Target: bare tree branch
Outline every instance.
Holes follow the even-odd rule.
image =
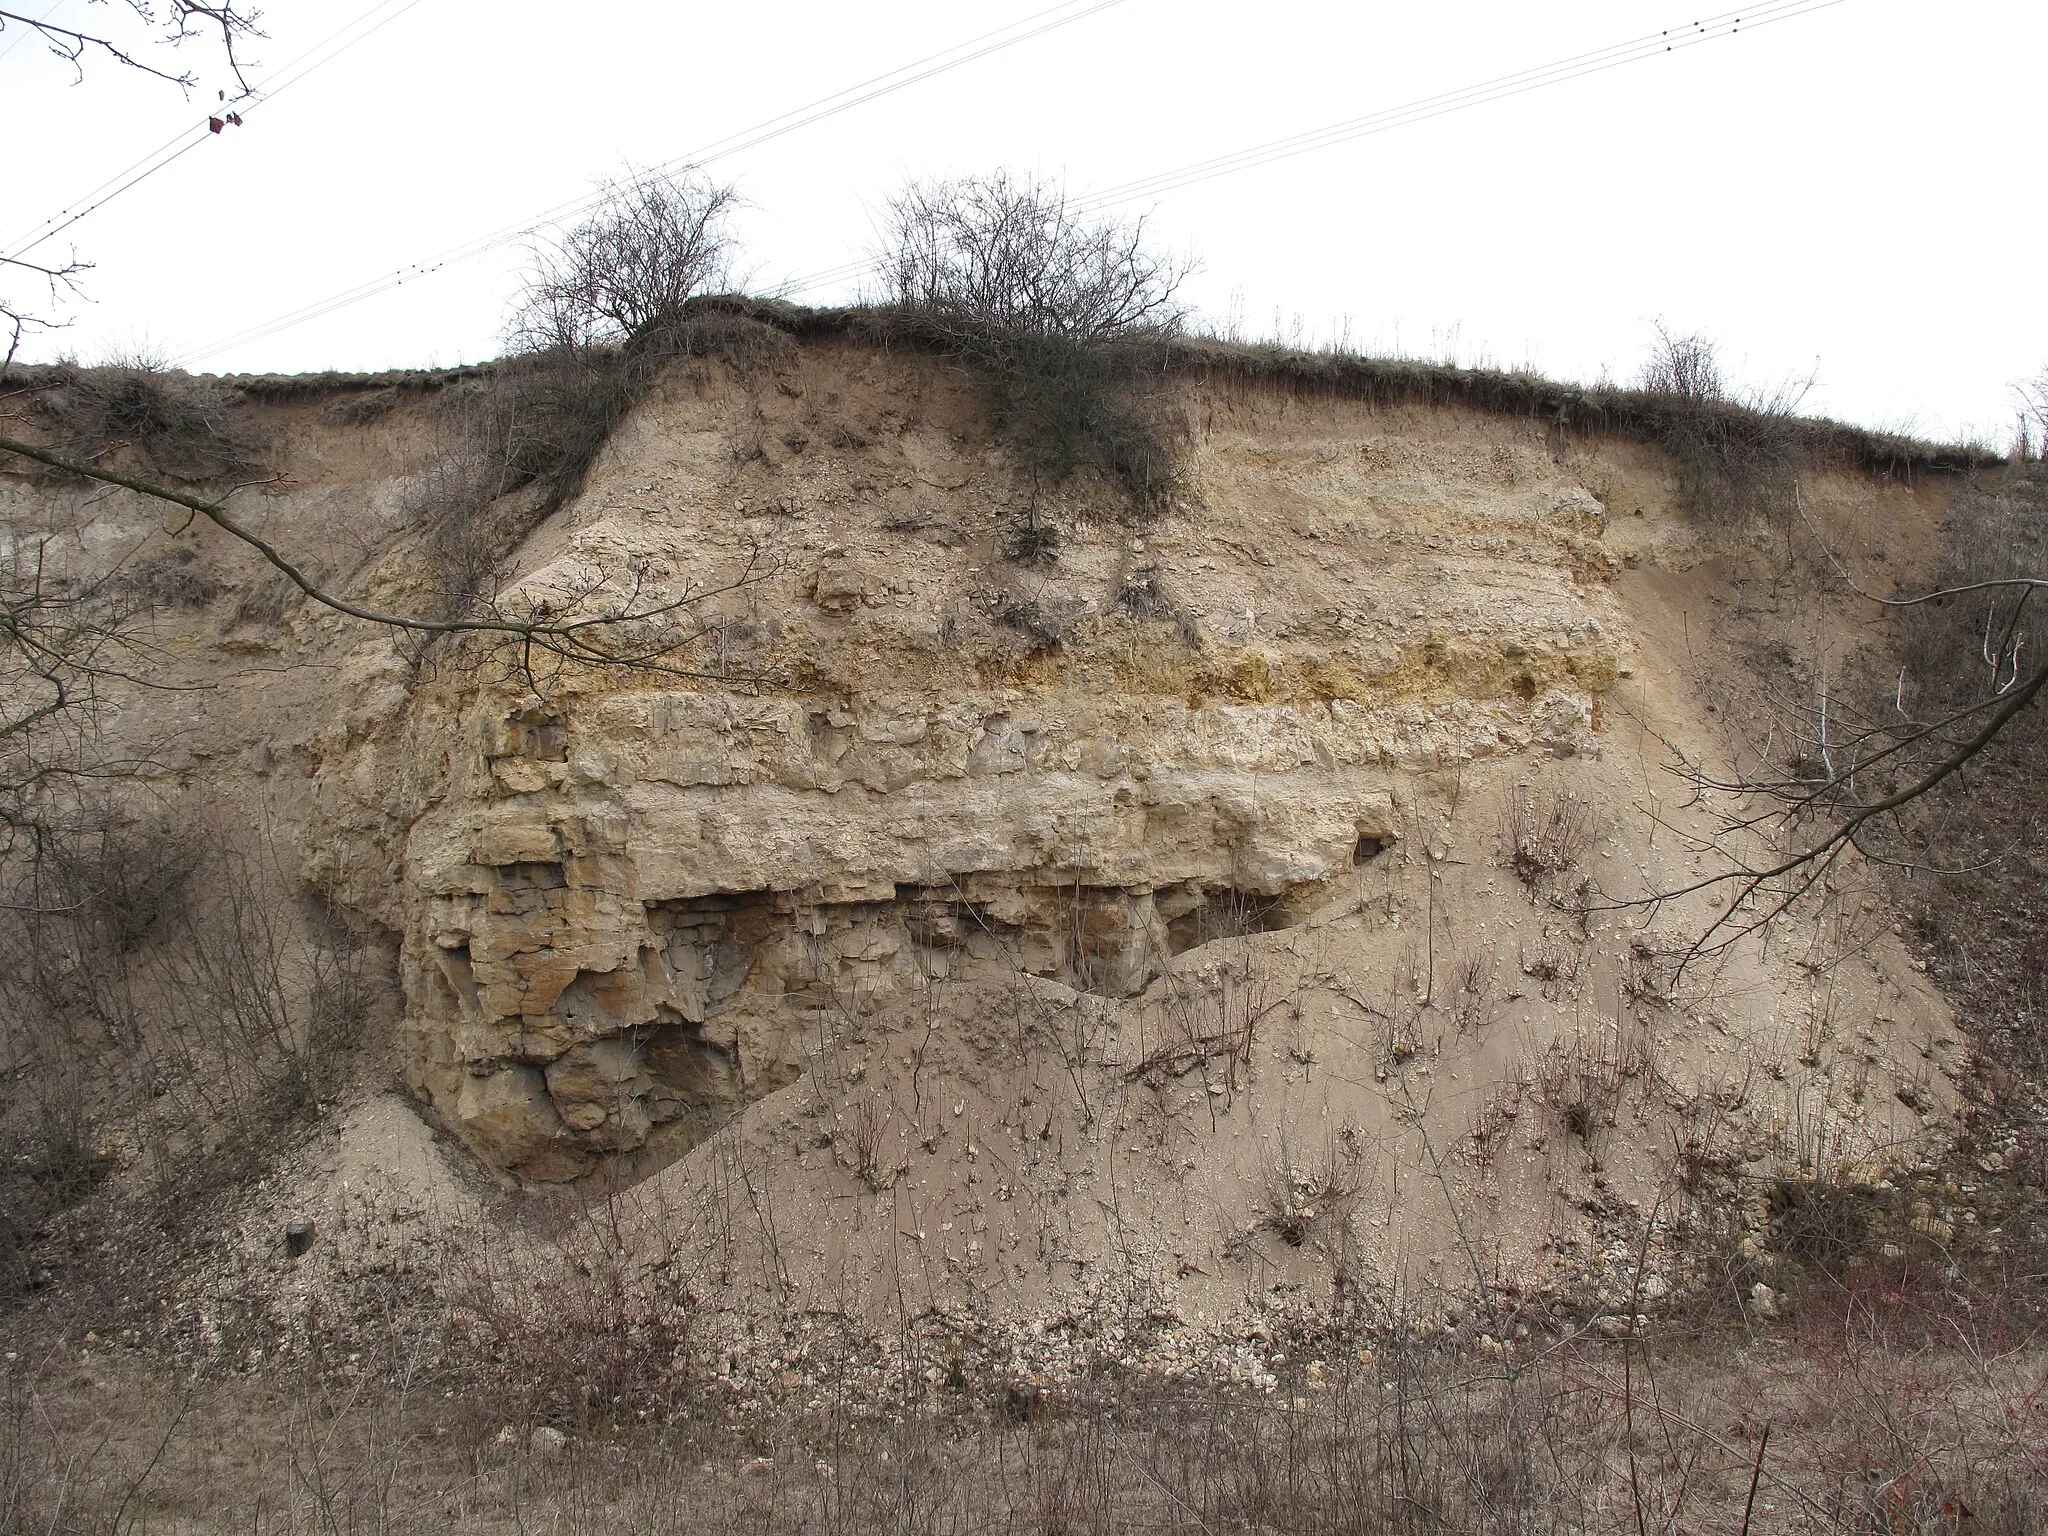
[[[728,221],[739,203],[737,191],[688,170],[676,175],[646,175],[603,186],[603,199],[596,211],[552,245],[537,246],[513,332],[517,341],[536,351],[629,343],[679,319],[688,301],[726,283],[733,242]]]
[[[883,260],[890,301],[939,322],[967,330],[1097,341],[1177,328],[1186,315],[1175,297],[1191,268],[1148,247],[1144,219],[1086,221],[1058,186],[998,171],[985,177],[911,184],[892,202]]]
[[[4,356],[0,356],[0,377],[11,367],[23,340],[29,331],[57,329],[64,323],[37,314],[16,300],[0,296],[0,324],[4,324],[10,332]],[[79,280],[82,273],[90,269],[90,264],[79,261],[75,256],[61,267],[46,266],[14,258],[0,257],[0,265],[27,271],[42,279],[51,305],[59,304],[66,294],[77,294],[80,290]]]
[[[550,652],[566,661],[596,665],[644,668],[685,676],[711,677],[723,675],[665,664],[664,660],[710,632],[703,624],[684,630],[663,629],[636,644],[632,633],[701,606],[706,600],[760,580],[759,556],[751,557],[739,577],[711,589],[688,588],[679,595],[641,602],[644,573],[638,572],[624,599],[591,617],[561,617],[546,600],[535,602],[529,617],[517,618],[497,614],[467,618],[430,619],[372,608],[325,589],[278,549],[232,515],[224,505],[0,435],[0,450],[178,506],[204,517],[227,534],[256,551],[310,600],[350,617],[421,636],[472,634],[495,636]],[[601,582],[572,596],[570,604],[595,595]]]
[[[1764,742],[1747,744],[1756,761],[1716,773],[1674,749],[1675,772],[1697,792],[1748,797],[1745,807],[1720,813],[1715,833],[1686,835],[1723,856],[1729,866],[1684,885],[1609,903],[1609,907],[1657,906],[1711,888],[1734,885],[1734,899],[1693,942],[1681,963],[1762,929],[1805,897],[1850,849],[1875,862],[1906,868],[1930,868],[1924,860],[1900,857],[1891,840],[1922,847],[1939,832],[1903,815],[1981,758],[2048,688],[2048,660],[2026,665],[2025,609],[2047,579],[2029,569],[2041,554],[2039,488],[2022,479],[2007,489],[1964,497],[1951,512],[1950,551],[1931,589],[1903,597],[1884,597],[1868,589],[1807,517],[1834,580],[1884,613],[1920,615],[1909,630],[1895,632],[1903,662],[1894,685],[1886,664],[1882,700],[1858,701],[1870,686],[1844,686],[1823,667],[1811,701],[1766,688],[1759,699],[1771,728]],[[1794,850],[1762,860],[1736,851],[1735,840],[1776,826]],[[1949,604],[1972,596],[1990,598],[1981,626]],[[1918,668],[1914,691],[1936,707],[1908,701],[1907,677]],[[1821,831],[1799,830],[1813,819],[1825,823]]]
[[[239,10],[234,4],[212,5],[190,0],[173,0],[163,9],[151,0],[126,0],[127,9],[156,34],[155,41],[173,47],[218,29],[224,58],[243,96],[250,92],[237,49],[243,39],[260,35],[256,29],[257,13]],[[78,80],[83,80],[85,60],[95,55],[189,91],[198,81],[190,71],[174,75],[143,60],[133,50],[133,45],[99,33],[90,33],[10,10],[0,9],[0,32],[10,25],[23,27],[48,43],[53,53],[71,65]]]
[[[1611,907],[1657,905],[1731,882],[1740,883],[1740,891],[1688,949],[1680,965],[1758,929],[1793,906],[1848,847],[1857,845],[1859,834],[1871,822],[1924,797],[1982,753],[2048,685],[2048,663],[2031,674],[2020,688],[2008,695],[1977,733],[1915,781],[1877,802],[1860,807],[1831,832],[1767,869],[1736,868],[1629,902],[1611,903]],[[1736,933],[1718,944],[1713,937],[1738,917],[1744,904],[1774,881],[1796,873],[1802,877],[1792,892],[1774,903],[1764,916],[1738,924]]]
[[[177,49],[200,38],[218,35],[222,61],[235,80],[235,100],[252,95],[239,49],[246,40],[260,36],[258,14],[233,0],[218,4],[194,0],[108,0],[113,15],[133,18],[126,29],[159,47]],[[144,59],[137,42],[112,30],[87,32],[47,20],[55,9],[46,7],[41,17],[0,7],[0,36],[17,27],[44,41],[55,55],[71,65],[76,83],[84,80],[88,60],[95,59],[175,85],[189,94],[199,81],[191,70],[175,74]],[[0,355],[0,374],[10,368],[29,333],[61,328],[60,303],[79,291],[78,276],[90,267],[74,258],[67,266],[51,267],[0,256],[0,267],[27,272],[48,287],[47,308],[0,290],[0,328],[7,332],[4,355]],[[224,106],[214,121],[216,130],[229,114]]]

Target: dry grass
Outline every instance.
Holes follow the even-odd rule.
[[[2022,1536],[2048,1516],[2048,1459],[2038,1427],[2048,1395],[2042,1356],[1986,1297],[1918,1291],[1896,1274],[1835,1293],[1768,1337],[1602,1339],[1588,1335],[1423,1345],[1400,1333],[1313,1351],[1273,1394],[1104,1378],[1050,1393],[949,1376],[910,1412],[870,1417],[842,1408],[733,1417],[713,1398],[687,1397],[661,1421],[550,1420],[452,1401],[424,1356],[337,1356],[300,1370],[181,1386],[129,1359],[67,1344],[7,1365],[0,1401],[0,1530],[473,1531],[795,1533],[1123,1532],[1500,1533],[1504,1536],[1773,1532],[1898,1536]],[[123,1401],[132,1412],[110,1430],[96,1402]],[[69,1385],[82,1374],[102,1386],[97,1398]]]
[[[1533,892],[1553,888],[1575,869],[1590,847],[1595,835],[1595,817],[1590,803],[1569,791],[1555,787],[1542,791],[1526,785],[1514,785],[1504,792],[1499,821],[1499,861]]]
[[[1591,1147],[1616,1124],[1627,1086],[1650,1067],[1643,1038],[1626,1024],[1614,1031],[1598,1026],[1552,1041],[1537,1061],[1532,1076],[1538,1094],[1564,1133]]]
[[[183,481],[208,481],[247,474],[258,458],[244,425],[236,419],[234,393],[217,383],[164,368],[145,358],[93,368],[64,364],[25,371],[23,377],[34,396],[34,411],[55,440],[53,446],[72,457],[96,461],[121,450],[135,454],[149,471]]]
[[[1309,351],[1202,336],[1183,336],[1159,344],[1148,366],[1161,379],[1258,381],[1314,397],[1358,400],[1379,406],[1410,405],[1455,406],[1495,415],[1544,422],[1580,435],[1611,435],[1661,445],[1678,419],[1725,425],[1704,435],[1708,447],[1743,435],[1756,408],[1730,400],[1691,401],[1656,390],[1588,388],[1526,372],[1462,367],[1402,357],[1374,357],[1335,351]],[[1803,416],[1791,422],[1807,465],[1843,464],[1880,477],[1972,474],[1998,462],[1987,450],[1967,444],[1939,444]],[[858,335],[918,346],[916,329],[899,324],[893,312],[859,308],[812,309],[783,302],[726,296],[694,301],[688,311],[699,320],[714,312],[745,318],[793,337]],[[295,399],[380,390],[435,391],[466,378],[488,376],[489,368],[376,374],[250,375],[224,381],[254,399]]]

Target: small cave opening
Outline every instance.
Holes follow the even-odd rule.
[[[568,754],[568,733],[566,724],[543,710],[529,709],[513,714],[507,722],[513,755],[543,761],[565,762]]]
[[[1289,906],[1286,893],[1274,895],[1228,887],[1204,889],[1196,902],[1167,921],[1168,950],[1177,955],[1216,940],[1281,930],[1294,926],[1301,916]]]
[[[480,1008],[479,991],[475,978],[468,943],[438,946],[434,952],[434,965],[429,973],[450,1010],[457,1014],[475,1014]]]
[[[706,1038],[704,1025],[687,1020],[668,1007],[657,1007],[657,1023],[646,1035],[646,1064],[656,1083],[658,1097],[678,1101],[670,1115],[688,1110],[723,1109],[738,1105],[745,1100],[736,1049]]]
[[[1355,867],[1367,865],[1386,851],[1389,842],[1384,837],[1373,835],[1361,835],[1356,839],[1352,852],[1352,863]]]
[[[556,862],[518,862],[498,867],[497,881],[500,891],[508,893],[565,889],[568,883],[564,865]]]

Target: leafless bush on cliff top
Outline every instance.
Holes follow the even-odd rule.
[[[727,283],[734,243],[729,221],[739,202],[736,191],[690,169],[679,173],[650,173],[602,185],[595,210],[553,243],[537,245],[512,333],[527,350],[538,352],[630,345],[681,319],[686,303]]]
[[[1794,500],[1796,478],[1807,462],[1806,435],[1796,414],[1815,380],[1794,378],[1773,389],[1736,396],[1725,381],[1715,342],[1697,334],[1674,334],[1659,323],[1650,356],[1638,376],[1634,409],[1645,435],[1672,456],[1678,468],[1680,499],[1694,514],[1708,521],[1726,521],[1763,513],[1789,513]]]
[[[1082,341],[1103,341],[1174,329],[1186,314],[1175,298],[1188,266],[1148,249],[1143,220],[1090,219],[1054,184],[1000,171],[981,177],[910,184],[891,203],[884,262],[890,300],[976,341],[985,333],[1056,336]]]
[[[32,393],[32,415],[47,427],[59,451],[94,463],[123,450],[136,455],[149,470],[184,481],[205,481],[246,474],[254,468],[258,456],[245,425],[237,419],[233,393],[212,381],[174,371],[148,356],[136,356],[91,369],[67,363],[30,371],[26,382]]]
[[[790,350],[787,338],[746,317],[690,307],[729,279],[734,243],[729,221],[738,201],[734,190],[690,171],[605,183],[590,214],[555,240],[536,246],[509,334],[516,351],[487,376],[449,392],[438,407],[444,438],[415,491],[415,519],[423,531],[428,577],[449,613],[466,615],[494,594],[503,563],[535,527],[577,491],[590,464],[662,370],[675,360],[719,353],[744,367]]]
[[[1693,334],[1673,334],[1660,323],[1656,327],[1656,342],[1638,377],[1639,390],[1686,400],[1708,402],[1725,400],[1727,393],[1719,364],[1717,344],[1704,336]]]
[[[1172,432],[1140,398],[1150,362],[1141,343],[1176,335],[1186,313],[1176,296],[1189,265],[1150,248],[1142,219],[1127,221],[1089,216],[1054,184],[998,172],[982,177],[910,184],[892,202],[881,255],[886,302],[914,320],[918,330],[979,366],[990,383],[996,419],[1031,469],[1056,483],[1087,466],[1120,481],[1137,506],[1150,506],[1164,496],[1173,476]]]

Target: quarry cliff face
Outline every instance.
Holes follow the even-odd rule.
[[[163,565],[159,687],[110,696],[102,720],[153,804],[242,838],[284,913],[390,938],[392,1051],[349,1091],[375,1097],[395,1066],[408,1094],[369,1118],[412,1127],[439,1189],[462,1182],[413,1110],[509,1182],[630,1184],[643,1283],[680,1301],[713,1290],[734,1333],[704,1346],[751,1359],[747,1318],[842,1315],[885,1333],[914,1283],[930,1316],[1009,1317],[1041,1343],[1092,1320],[1213,1334],[1212,1364],[1248,1315],[1454,1299],[1480,1231],[1493,1286],[1602,1288],[1601,1254],[1637,1253],[1674,1295],[1687,1283],[1680,1228],[1718,1221],[1791,1176],[1878,1182],[1930,1158],[1951,1130],[1964,1047],[1939,998],[1901,952],[1881,885],[1845,861],[1791,915],[1704,957],[1688,946],[1729,908],[1711,884],[1736,805],[1671,770],[1725,760],[1745,690],[1776,688],[1813,617],[1796,582],[1767,581],[1772,529],[1700,526],[1680,508],[1676,466],[1633,439],[1562,436],[1550,418],[1347,399],[1301,379],[1179,372],[1154,402],[1182,434],[1176,495],[1144,516],[1087,474],[1050,486],[1018,466],[972,378],[925,353],[819,335],[677,364],[616,430],[576,492],[511,551],[504,600],[590,614],[624,591],[702,623],[701,639],[650,668],[580,668],[477,640],[424,646],[298,600],[244,548],[135,499],[10,480],[0,494],[60,552],[132,549]],[[396,612],[445,602],[449,422],[490,372],[423,389],[296,386],[255,422],[280,481],[239,498],[241,516],[338,586]],[[1902,580],[1930,550],[1944,491],[1819,467],[1802,477],[1803,507],[1865,566],[1880,549]]]
[[[1427,422],[1219,384],[1185,393],[1192,440],[1177,503],[1158,519],[1121,519],[1113,492],[1077,483],[1047,495],[1013,467],[969,388],[924,358],[832,344],[747,374],[718,367],[676,377],[616,438],[577,500],[527,553],[521,590],[567,590],[604,571],[648,571],[663,594],[735,586],[704,604],[717,633],[693,659],[709,676],[619,674],[500,679],[446,672],[408,708],[403,756],[446,764],[447,782],[405,834],[400,892],[412,1082],[486,1161],[532,1178],[565,1179],[613,1153],[689,1145],[739,1106],[793,1081],[822,1022],[859,1017],[935,982],[1028,974],[1115,999],[1138,999],[1190,949],[1304,922],[1398,853],[1421,777],[1473,762],[1597,758],[1601,700],[1634,669],[1632,626],[1610,587],[1609,511],[1536,427],[1443,415]],[[1026,520],[1059,531],[1049,559],[1005,555]]]

